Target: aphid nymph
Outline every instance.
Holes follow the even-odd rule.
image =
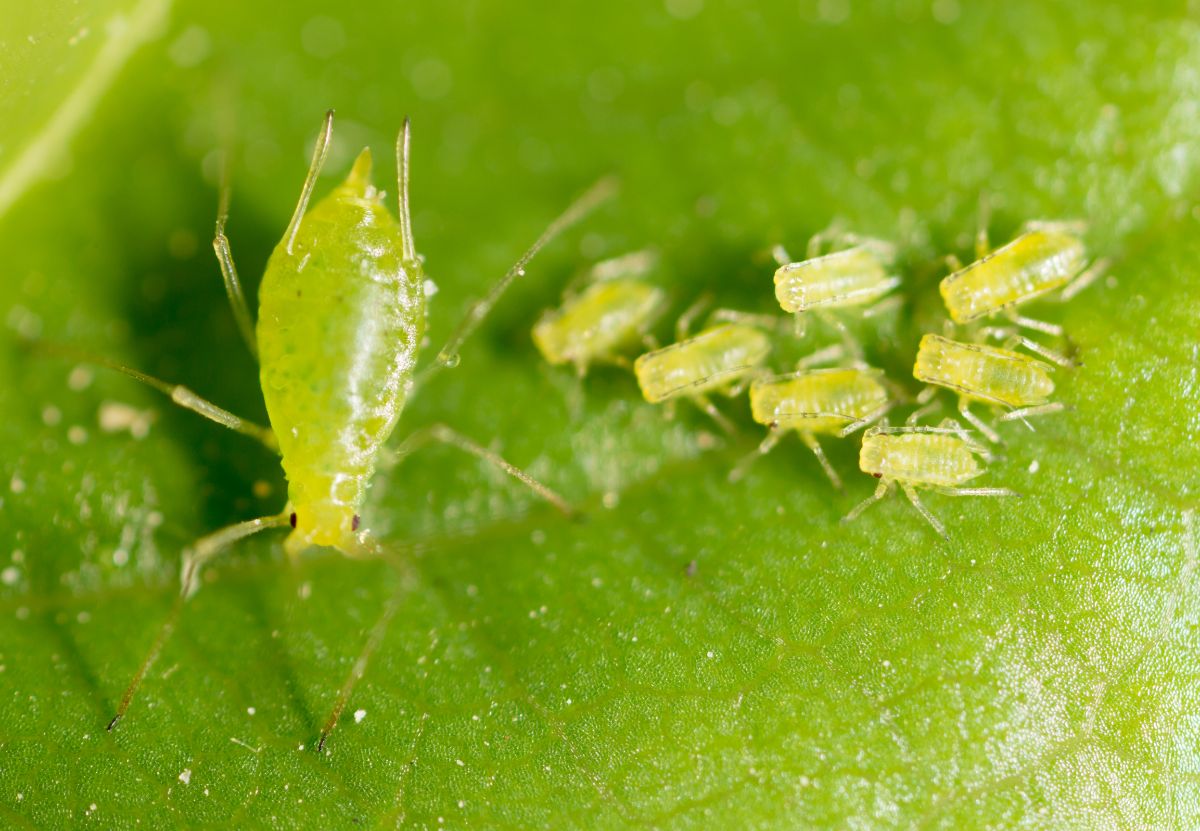
[[[581,377],[591,365],[601,363],[629,365],[625,355],[630,348],[638,345],[667,305],[666,294],[662,289],[641,279],[652,267],[655,259],[650,252],[642,251],[596,264],[590,271],[590,284],[580,293],[567,296],[560,308],[545,311],[532,330],[532,337],[540,353],[552,365],[571,363]]]
[[[1107,261],[1099,260],[1089,266],[1087,251],[1077,223],[1059,222],[1030,222],[1016,239],[989,253],[985,218],[977,239],[976,260],[963,268],[954,256],[947,257],[953,272],[941,281],[939,288],[950,318],[959,325],[1004,314],[1013,325],[1055,336],[1063,335],[1061,326],[1019,315],[1016,307],[1061,288],[1061,300],[1068,300],[1092,283],[1107,267]],[[1019,344],[1060,365],[1071,365],[1069,360],[1010,329],[994,328],[989,333],[1006,337],[1011,345]]]
[[[797,332],[803,331],[804,314],[815,311],[826,323],[839,331],[848,348],[858,357],[861,351],[857,343],[850,335],[844,323],[829,312],[834,309],[871,306],[899,285],[901,279],[892,272],[896,254],[894,246],[884,241],[847,234],[833,235],[843,248],[822,254],[824,240],[829,234],[814,235],[809,244],[806,259],[794,263],[782,246],[776,246],[772,253],[779,266],[774,275],[775,295],[782,309],[796,316]],[[864,309],[864,316],[870,316],[880,309]]]
[[[751,382],[749,393],[752,416],[756,422],[769,427],[769,432],[758,448],[730,472],[730,480],[738,479],[752,460],[772,450],[788,431],[794,431],[816,456],[826,474],[837,490],[842,488],[842,480],[828,460],[817,439],[818,435],[845,436],[883,416],[890,406],[889,395],[883,383],[883,373],[878,369],[832,368],[802,371],[756,379]]]
[[[634,372],[645,400],[651,403],[670,402],[681,397],[690,400],[711,417],[727,432],[733,432],[733,426],[708,398],[709,392],[718,392],[731,397],[738,395],[752,376],[757,374],[771,350],[771,342],[767,335],[755,327],[736,323],[728,323],[709,328],[694,336],[639,356],[634,364]]]
[[[935,334],[927,334],[922,337],[913,371],[914,376],[918,381],[952,390],[959,395],[959,413],[992,442],[999,442],[999,434],[968,408],[973,401],[1009,410],[999,420],[1007,421],[1061,411],[1063,404],[1048,402],[1055,388],[1051,366],[1039,360],[1010,350],[984,345],[958,342]]]
[[[415,383],[433,371],[456,364],[458,349],[542,245],[612,193],[612,182],[603,180],[554,221],[523,257],[469,311],[422,377],[415,372],[426,320],[425,277],[414,246],[408,199],[409,129],[407,119],[397,141],[399,215],[394,218],[370,181],[371,155],[364,148],[344,181],[308,210],[308,205],[331,142],[333,111],[328,112],[294,214],[268,262],[259,293],[259,317],[254,328],[224,232],[228,197],[223,187],[214,245],[234,312],[251,352],[259,356],[261,385],[272,428],[256,426],[179,387],[102,359],[98,361],[166,392],[177,403],[223,425],[259,439],[279,452],[288,483],[288,502],[281,512],[227,527],[202,538],[183,553],[180,602],[197,590],[202,566],[236,541],[267,528],[291,526],[285,549],[294,556],[310,546],[329,546],[351,557],[385,554],[369,537],[360,516],[366,490]],[[556,493],[492,452],[441,424],[412,433],[396,452],[401,457],[430,441],[442,441],[494,464],[564,511],[570,508]],[[124,715],[142,678],[157,656],[182,606],[178,603],[127,690],[109,729]],[[335,725],[357,674],[344,685],[322,735],[321,744]],[[368,652],[380,638],[368,640]]]
[[[955,423],[947,421],[940,427],[911,426],[899,427],[873,427],[864,434],[859,463],[861,470],[880,480],[875,493],[848,513],[843,521],[851,521],[898,486],[940,536],[947,537],[944,526],[919,500],[917,489],[930,489],[950,496],[1018,496],[1015,492],[1005,488],[962,487],[985,472],[984,462],[990,458],[985,448],[972,441],[967,433]]]

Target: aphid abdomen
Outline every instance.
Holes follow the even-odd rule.
[[[955,322],[965,323],[1061,287],[1083,271],[1086,266],[1086,251],[1082,241],[1070,233],[1054,230],[1034,230],[1023,234],[991,254],[944,278],[940,284],[940,291],[948,311]]]
[[[1015,408],[1041,405],[1047,402],[1055,387],[1047,366],[1039,361],[1013,351],[984,345],[963,343],[927,333],[921,340],[913,373],[919,381],[952,389],[965,398]]]
[[[816,434],[835,434],[848,425],[877,411],[887,403],[887,392],[878,381],[879,372],[853,369],[828,369],[784,375],[755,381],[750,388],[751,413],[757,423]]]
[[[775,271],[774,280],[776,297],[782,308],[789,313],[795,313],[819,306],[828,307],[865,304],[886,293],[896,285],[896,279],[888,276],[884,262],[871,246],[859,246],[801,262],[783,265]]]
[[[740,324],[727,324],[705,331],[694,337],[642,355],[635,361],[634,370],[645,400],[654,403],[685,395],[699,395],[711,390],[725,388],[756,370],[771,351],[770,339],[758,329]]]
[[[364,150],[347,180],[305,215],[290,248],[285,239],[271,255],[260,290],[260,313],[257,330],[263,392],[270,420],[278,438],[292,506],[297,516],[296,548],[305,544],[338,545],[350,534],[380,450],[401,414],[412,380],[425,319],[423,281],[419,263],[402,259],[401,229],[369,183],[370,157]]]
[[[560,309],[546,313],[535,325],[532,333],[535,344],[545,359],[551,364],[574,363],[582,367],[594,362],[612,360],[625,349],[637,343],[641,335],[665,307],[666,297],[660,288],[637,280],[614,279],[593,284],[582,295],[564,304]]]
[[[956,436],[938,433],[918,432],[878,432],[871,429],[864,437],[860,453],[860,470],[880,478],[886,478],[914,484],[941,487],[957,486],[983,473],[983,469],[966,443]]]

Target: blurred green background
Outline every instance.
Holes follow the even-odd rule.
[[[1200,502],[1200,309],[1196,196],[1200,124],[1200,28],[1188,3],[657,0],[524,6],[498,2],[373,4],[17,1],[0,23],[0,552],[0,821],[14,828],[1187,828],[1200,826],[1199,594],[1183,516]],[[677,313],[705,289],[727,306],[772,311],[768,246],[796,248],[834,219],[902,246],[905,308],[861,332],[875,362],[906,384],[919,333],[941,328],[940,255],[968,253],[984,194],[1000,241],[1029,218],[1086,218],[1092,248],[1115,261],[1110,276],[1068,305],[1040,304],[1036,314],[1066,325],[1084,366],[1058,378],[1068,414],[1003,430],[1008,443],[985,481],[1026,493],[1020,504],[929,497],[953,536],[944,544],[901,499],[878,506],[851,527],[836,521],[875,484],[854,474],[856,441],[828,447],[850,488],[836,494],[800,443],[789,440],[734,487],[724,474],[761,437],[740,400],[723,405],[742,429],[728,440],[686,407],[673,422],[642,401],[627,372],[598,369],[582,383],[539,362],[528,328],[586,262],[654,245]],[[340,177],[363,144],[376,149],[378,185],[392,189],[391,143],[404,115],[413,117],[413,201],[416,242],[439,289],[430,312],[433,344],[574,195],[606,172],[621,175],[622,195],[538,258],[449,371],[411,402],[400,432],[442,419],[519,463],[585,508],[582,521],[568,523],[475,460],[435,448],[378,477],[364,521],[389,541],[418,544],[406,575],[322,551],[288,564],[274,535],[249,541],[213,568],[119,729],[103,729],[173,600],[180,548],[218,526],[280,509],[285,485],[272,456],[122,377],[22,351],[20,336],[72,342],[181,383],[238,413],[264,420],[254,363],[237,337],[210,245],[222,141],[233,150],[232,248],[250,293],[294,206],[323,111],[336,107],[335,144],[318,192]],[[401,608],[324,754],[312,751],[322,723],[374,620],[397,591]],[[777,368],[807,347],[781,345]]]

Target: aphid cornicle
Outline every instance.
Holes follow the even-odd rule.
[[[1051,366],[1037,359],[1009,350],[980,344],[962,343],[934,334],[927,334],[922,337],[913,371],[914,378],[925,383],[950,389],[959,395],[959,413],[993,442],[999,441],[999,434],[968,408],[975,401],[1009,410],[999,420],[1008,421],[1060,411],[1064,405],[1048,401],[1055,388]]]
[[[750,462],[773,449],[788,431],[795,431],[816,456],[826,474],[836,488],[842,489],[842,480],[826,457],[816,436],[821,435],[844,437],[883,416],[890,406],[889,393],[882,382],[883,372],[876,369],[833,368],[804,371],[755,379],[751,383],[749,393],[752,416],[756,422],[770,428],[761,445],[730,472],[730,480],[738,480]]]
[[[882,499],[898,485],[915,507],[941,537],[947,537],[944,526],[919,500],[917,489],[930,489],[950,496],[1018,496],[1015,492],[1005,488],[961,487],[966,483],[983,474],[986,469],[980,460],[988,460],[990,456],[985,448],[975,443],[960,426],[947,420],[941,427],[910,426],[898,427],[873,427],[864,434],[859,461],[860,469],[880,480],[875,493],[848,513],[842,521],[851,521],[876,502]]]
[[[1013,325],[1055,336],[1063,335],[1061,326],[1021,316],[1015,307],[1062,288],[1061,299],[1068,300],[1091,284],[1107,267],[1107,261],[1099,260],[1089,265],[1087,250],[1076,223],[1031,221],[1015,239],[993,251],[989,251],[985,219],[976,242],[976,260],[964,267],[953,255],[947,258],[952,272],[941,281],[939,290],[951,319],[958,324],[966,324],[1003,313]],[[996,329],[991,333],[1006,336],[1011,345],[1021,345],[1060,365],[1071,365],[1068,359],[1010,329]]]
[[[688,398],[709,415],[727,432],[733,432],[733,426],[707,397],[707,393],[716,391],[732,397],[740,393],[749,378],[757,373],[771,350],[771,342],[767,335],[755,327],[732,323],[715,326],[689,338],[639,356],[634,363],[634,372],[645,400],[651,403],[670,402],[679,398]]]
[[[591,282],[581,294],[567,297],[559,308],[545,311],[532,330],[532,337],[539,351],[548,362],[555,365],[571,363],[581,377],[590,366],[597,363],[627,365],[626,352],[639,343],[650,327],[666,308],[667,298],[663,290],[640,279],[652,266],[654,259],[650,252],[643,251],[595,264],[589,275]]]
[[[283,237],[269,259],[259,293],[261,313],[254,329],[225,234],[228,193],[223,185],[214,246],[233,310],[249,348],[261,360],[260,381],[272,429],[252,424],[180,387],[99,358],[99,362],[157,387],[181,405],[230,428],[259,439],[280,453],[288,482],[288,503],[281,513],[235,524],[202,538],[183,553],[180,602],[196,591],[202,566],[234,542],[264,529],[291,525],[285,548],[294,556],[310,546],[330,546],[349,556],[386,554],[369,537],[360,517],[366,489],[417,379],[416,366],[426,318],[426,289],[422,263],[414,247],[408,200],[409,128],[407,119],[396,144],[399,214],[394,218],[370,181],[371,153],[364,148],[344,181],[308,210],[308,204],[330,145],[333,111],[328,112],[297,206]],[[545,243],[613,193],[613,182],[604,179],[562,213],[515,265],[470,309],[425,374],[457,363],[457,351],[501,295]],[[441,424],[412,433],[397,452],[400,457],[431,441],[445,442],[500,467],[562,510],[570,508],[560,496],[502,458]],[[125,714],[139,685],[173,627],[182,604],[178,602],[140,668],[129,685],[109,729]],[[318,747],[331,732],[367,657],[382,635],[373,633],[351,676],[342,687]],[[391,605],[380,623],[390,618]]]

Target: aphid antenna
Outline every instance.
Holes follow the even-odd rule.
[[[461,321],[452,332],[447,342],[438,353],[433,363],[418,374],[415,380],[415,386],[420,386],[440,370],[458,365],[460,347],[474,332],[500,297],[518,277],[524,276],[527,265],[542,248],[561,233],[581,220],[604,202],[614,196],[618,189],[618,181],[615,176],[606,176],[599,180],[550,223],[533,244],[489,291],[486,295],[471,305]]]
[[[315,186],[316,181],[327,157],[332,137],[334,110],[328,109],[322,129],[317,138],[311,163],[294,213],[288,225],[286,233],[286,253],[292,254],[293,243]]]
[[[758,369],[757,365],[743,365],[741,366],[733,367],[690,382],[666,391],[665,397],[676,397],[683,391],[693,387],[703,386],[726,376],[739,377],[748,372],[756,371]]]

